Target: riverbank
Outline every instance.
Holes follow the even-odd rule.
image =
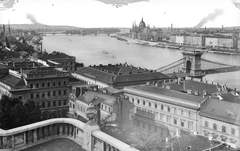
[[[117,35],[115,36],[111,36],[118,39],[119,40],[128,42],[126,44],[132,43],[145,46],[157,47],[173,49],[182,50],[190,50],[188,51],[194,50],[198,50],[206,52],[219,54],[230,55],[240,55],[240,51],[234,50],[221,49],[215,48],[209,48],[197,46],[183,45],[176,44],[165,42],[153,42],[136,39],[133,39],[128,37]]]

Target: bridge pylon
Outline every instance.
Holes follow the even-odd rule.
[[[184,51],[182,52],[183,56],[183,72],[190,74],[190,77],[197,78],[201,78],[205,75],[202,71],[201,66],[201,57],[203,53],[204,52],[198,51]]]

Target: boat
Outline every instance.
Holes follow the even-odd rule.
[[[110,57],[113,58],[115,59],[117,57],[114,55]]]

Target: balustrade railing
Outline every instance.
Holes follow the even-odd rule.
[[[126,144],[100,131],[97,125],[92,125],[95,127],[94,131],[91,131],[91,125],[88,125],[78,120],[69,118],[55,118],[57,119],[52,119],[20,127],[8,130],[4,130],[0,129],[0,151],[8,151],[12,150],[17,151],[49,141],[53,139],[62,138],[66,138],[72,140],[84,148],[85,150],[90,151],[94,150],[95,151],[137,151],[137,149],[133,148]],[[87,147],[85,147],[87,143]]]

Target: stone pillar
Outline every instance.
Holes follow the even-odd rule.
[[[59,135],[62,135],[63,131],[63,125],[61,123],[59,126]]]
[[[33,132],[33,142],[34,142],[38,141],[37,130],[38,129],[34,129]]]
[[[93,149],[93,139],[92,132],[98,130],[100,130],[99,126],[94,121],[90,121],[86,123],[83,129],[84,133],[84,138],[83,149],[85,149],[87,151],[92,151]]]
[[[27,142],[27,131],[25,131],[24,134],[24,143],[26,146]]]
[[[2,144],[3,138],[3,136],[0,136],[0,148],[3,148],[3,142]]]

